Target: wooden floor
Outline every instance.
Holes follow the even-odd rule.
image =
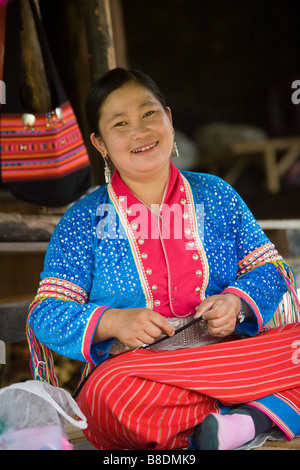
[[[74,445],[81,442],[85,441],[86,439],[81,429],[78,428],[68,423],[66,426],[66,433],[68,437],[69,442]]]
[[[300,450],[300,438],[296,438],[291,441],[268,441],[261,447],[252,450],[281,450],[279,451],[288,450]],[[82,431],[68,423],[66,430],[69,440],[69,442],[75,446],[80,443],[87,441]]]
[[[261,447],[254,450],[300,450],[300,438],[296,438],[291,441],[279,441],[271,442],[273,441],[268,441]]]

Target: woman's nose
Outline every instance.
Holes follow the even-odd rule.
[[[142,121],[138,121],[134,123],[133,123],[131,127],[131,137],[133,140],[140,139],[140,138],[145,136],[149,131],[148,127],[146,123]]]

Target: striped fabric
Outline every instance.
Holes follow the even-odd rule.
[[[300,324],[296,323],[268,330],[255,337],[197,348],[172,351],[136,350],[108,360],[95,369],[84,386],[79,397],[79,405],[87,418],[89,427],[85,432],[88,439],[98,448],[103,450],[126,449],[189,449],[191,437],[196,426],[210,413],[223,413],[234,405],[247,402],[262,409],[285,433],[289,440],[300,433]]]
[[[27,181],[51,180],[61,178],[83,168],[89,166],[89,159],[74,112],[69,102],[65,102],[61,107],[62,113],[62,120],[54,113],[35,113],[35,122],[33,127],[26,127],[23,122],[21,114],[4,114],[0,115],[1,140],[0,144],[1,166],[1,178],[4,183]]]
[[[58,278],[53,277],[51,278],[46,278],[40,281],[39,288],[35,299],[54,298],[65,300],[73,300],[80,303],[86,303],[88,298],[86,291],[76,284],[66,280]]]

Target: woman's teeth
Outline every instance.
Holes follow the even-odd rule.
[[[142,151],[148,150],[156,146],[156,143],[149,145],[138,149],[136,150],[131,151],[134,153],[144,152]]]

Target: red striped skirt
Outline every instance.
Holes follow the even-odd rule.
[[[289,440],[300,433],[300,323],[270,329],[255,337],[210,345],[199,348],[183,349],[172,351],[137,350],[109,359],[95,369],[84,386],[78,398],[79,405],[86,417],[89,425],[85,433],[88,440],[96,447],[103,450],[126,449],[186,449],[190,447],[190,440],[195,428],[210,413],[221,413],[238,404],[249,403],[262,409],[285,433]]]

